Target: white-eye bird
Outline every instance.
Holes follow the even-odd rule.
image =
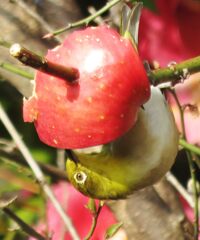
[[[140,110],[135,126],[124,135],[116,140],[108,144],[100,146],[87,148],[74,151],[75,155],[68,158],[66,164],[66,169],[70,182],[81,192],[90,197],[98,199],[118,199],[123,198],[137,190],[153,184],[165,175],[165,174],[171,167],[174,162],[178,149],[178,133],[173,116],[159,88],[155,87],[151,87],[151,98]]]

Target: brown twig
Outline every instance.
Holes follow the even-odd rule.
[[[3,208],[2,207],[2,211],[17,223],[21,228],[21,229],[29,235],[35,238],[35,239],[42,240],[47,240],[47,239],[37,232],[31,227],[21,219],[12,211],[7,207]]]
[[[8,117],[2,106],[0,104],[0,119],[7,130],[13,139],[30,167],[35,175],[36,178],[42,189],[46,195],[53,204],[55,208],[59,214],[65,224],[65,225],[69,231],[73,239],[74,240],[80,240],[80,239],[77,232],[72,223],[71,220],[59,203],[51,189],[47,183],[43,174],[41,170],[36,162],[33,158],[29,150],[25,144],[22,140],[19,134]]]
[[[23,47],[19,44],[13,44],[10,48],[10,54],[24,64],[36,69],[40,71],[51,75],[57,77],[61,78],[65,80],[70,83],[72,83],[76,81],[79,77],[79,73],[78,69],[72,67],[68,67],[58,64],[48,61],[46,58],[42,57]]]
[[[53,178],[60,180],[67,180],[67,176],[65,172],[49,164],[45,164],[38,161],[37,162],[37,163],[43,172],[47,175],[52,177]],[[10,152],[9,152],[5,150],[0,148],[0,157],[3,157],[9,159],[11,161],[15,162],[19,164],[27,167],[29,166],[25,160],[24,161],[23,156],[18,153]]]

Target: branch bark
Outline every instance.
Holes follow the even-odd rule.
[[[158,184],[157,187],[149,187],[137,192],[129,197],[128,199],[112,202],[111,201],[109,205],[114,212],[118,220],[123,222],[123,226],[126,231],[128,235],[128,239],[135,240],[153,240],[157,239],[168,240],[174,239],[179,240],[192,240],[193,238],[192,234],[193,232],[192,224],[188,222],[183,213],[176,192],[173,188],[168,182],[165,181]]]

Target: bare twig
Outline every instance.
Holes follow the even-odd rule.
[[[26,78],[31,80],[35,78],[34,77],[31,73],[28,72],[23,70],[24,69],[19,68],[12,64],[3,62],[1,64],[0,62],[0,67],[8,71],[18,75]]]
[[[69,23],[67,26],[53,32],[51,32],[45,36],[44,37],[46,38],[55,36],[60,34],[70,29],[81,26],[82,25],[86,25],[86,26],[97,17],[101,15],[105,12],[107,11],[115,5],[122,1],[123,0],[111,0],[103,7],[99,10],[94,13],[94,14],[87,17],[79,21],[73,23]]]
[[[14,212],[7,207],[3,208],[2,207],[2,211],[17,223],[21,228],[21,229],[29,235],[35,238],[35,239],[42,240],[47,240],[47,239],[37,232],[31,227],[16,215],[15,214]]]
[[[197,182],[195,166],[194,165],[194,161],[192,159],[192,155],[190,151],[186,151],[187,156],[189,165],[190,172],[192,180],[192,187],[194,199],[194,239],[197,240],[198,240],[199,232],[199,210],[198,195],[199,197],[198,191]]]
[[[33,18],[48,32],[53,32],[54,30],[45,20],[34,11],[33,12],[29,5],[22,0],[16,0],[16,2],[27,14]],[[58,36],[54,36],[55,40],[59,43],[61,43],[61,38]]]
[[[41,170],[36,162],[33,158],[30,152],[27,147],[22,140],[19,134],[8,117],[2,106],[0,104],[0,119],[7,130],[13,139],[23,155],[25,159],[34,173],[36,178],[40,184],[42,189],[51,201],[56,209],[60,215],[70,233],[74,240],[80,240],[80,239],[76,231],[76,230],[72,224],[71,220],[65,213],[63,209],[55,197],[51,189],[46,182],[45,178]]]
[[[64,170],[65,168],[65,150],[63,149],[57,149],[57,155],[56,159],[57,165],[59,169]]]
[[[192,198],[185,188],[182,186],[172,173],[168,172],[166,175],[166,177],[167,181],[171,183],[171,184],[182,197],[183,195],[183,197],[187,202],[191,208],[194,208],[194,202]]]
[[[100,15],[94,19],[94,22],[99,25],[103,23],[103,19]],[[89,6],[91,7],[88,7],[88,11],[90,14],[91,15],[97,14],[96,13],[97,11],[96,10],[93,6]]]
[[[42,57],[31,51],[23,47],[19,44],[16,43],[11,46],[10,50],[10,54],[24,64],[36,69],[37,69],[42,72],[49,74],[53,76],[61,78],[65,80],[70,83],[72,83],[79,78],[79,73],[78,69],[71,67],[64,66],[56,63],[51,62],[44,57]]]
[[[37,162],[37,163],[43,172],[51,177],[56,179],[59,180],[63,180],[67,181],[68,180],[65,171],[63,171],[54,166],[49,164],[45,164],[38,161]],[[29,166],[27,162],[24,160],[23,156],[22,156],[18,153],[6,151],[4,148],[3,150],[0,146],[0,157],[3,157],[9,159],[9,161],[11,161],[24,166]]]
[[[194,212],[194,217],[195,215],[194,224],[194,240],[198,240],[199,232],[199,213],[198,196],[197,181],[196,177],[196,173],[194,163],[192,159],[191,151],[187,150],[186,151],[190,172],[192,180],[192,184],[194,201],[194,208],[193,206]],[[179,110],[181,122],[182,132],[182,138],[186,141],[187,141],[187,137],[185,129],[184,114],[184,110],[181,105],[176,93],[174,89],[171,89],[170,91],[175,100]]]

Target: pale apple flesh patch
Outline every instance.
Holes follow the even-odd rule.
[[[36,100],[35,96],[32,96],[29,100],[25,99],[23,99],[23,116],[24,122],[35,122],[33,121],[37,120],[38,113],[37,104],[37,98]]]

